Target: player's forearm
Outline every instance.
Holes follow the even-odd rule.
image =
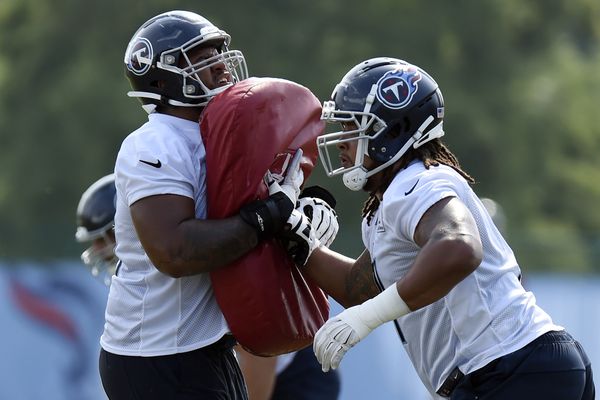
[[[320,247],[314,251],[303,270],[320,287],[340,304],[345,307],[348,307],[359,304],[379,294],[380,290],[375,281],[369,255],[366,251],[356,260],[343,255],[324,247]]]
[[[449,291],[477,268],[481,261],[481,249],[479,239],[466,235],[456,235],[452,237],[447,237],[440,240],[431,240],[423,247],[410,270],[399,282],[398,287],[399,294],[411,310],[416,310],[426,306],[444,297]]]
[[[237,215],[226,219],[207,220],[190,219],[181,223],[163,251],[159,253],[162,257],[152,258],[153,263],[163,272],[173,277],[182,277],[211,271],[231,263],[245,254],[256,246],[258,242],[256,232]]]

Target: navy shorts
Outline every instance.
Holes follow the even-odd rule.
[[[271,400],[334,400],[338,399],[340,388],[340,382],[339,373],[335,370],[324,373],[313,352],[312,345],[306,348],[298,351],[295,355],[291,363],[277,376],[274,389]]]
[[[571,335],[564,331],[558,332],[549,332],[541,336],[521,349],[493,361],[484,367],[467,375],[462,378],[450,396],[451,400],[506,400],[530,400],[534,399],[555,400],[595,400],[595,390],[591,364],[581,345],[573,339]]]
[[[202,400],[207,399],[230,400],[247,400],[247,393],[243,377],[232,348],[236,341],[231,335],[226,335],[216,343],[194,351],[164,356],[148,357],[125,356],[117,355],[101,350],[99,361],[99,367],[103,386],[109,400]]]

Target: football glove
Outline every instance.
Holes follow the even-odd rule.
[[[322,245],[329,247],[334,241],[339,229],[338,217],[334,209],[326,202],[320,198],[312,197],[303,197],[298,200],[298,203],[296,209],[302,212],[310,221],[316,236]]]
[[[411,311],[399,294],[395,283],[381,293],[359,305],[348,308],[336,316],[329,319],[317,332],[314,337],[313,346],[314,353],[324,372],[337,368],[347,351],[368,335],[373,330],[385,323],[407,314]]]
[[[298,149],[294,155],[293,159],[286,168],[286,172],[285,177],[268,172],[265,176],[265,183],[267,184],[269,192],[269,197],[263,200],[256,200],[244,206],[240,209],[240,215],[243,220],[255,229],[259,240],[263,240],[271,237],[283,230],[286,222],[290,217],[298,198],[304,177],[300,167],[300,163],[302,156],[302,150]]]
[[[310,255],[315,249],[321,245],[316,235],[316,233],[308,217],[297,209],[294,209],[291,214],[287,222],[291,227],[289,231],[285,231],[282,238],[284,246],[296,265],[301,267],[305,265]]]
[[[289,220],[287,222],[291,228],[289,231],[285,230],[282,236],[282,240],[285,248],[294,261],[297,266],[304,266],[314,249],[322,245],[329,247],[334,240],[339,229],[338,219],[334,209],[336,202],[332,194],[325,189],[319,186],[311,186],[303,190],[298,201],[296,209],[292,213]]]

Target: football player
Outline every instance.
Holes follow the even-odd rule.
[[[313,349],[324,371],[337,368],[346,352],[383,323],[395,321],[402,342],[419,376],[431,394],[454,399],[594,399],[594,387],[590,362],[580,344],[537,305],[534,295],[520,284],[520,268],[512,251],[471,186],[473,178],[462,169],[456,157],[442,141],[445,107],[441,91],[432,77],[419,67],[398,59],[381,57],[367,60],[353,67],[335,87],[331,99],[323,104],[322,119],[339,127],[339,131],[319,137],[318,148],[328,176],[341,175],[345,186],[354,191],[364,190],[370,195],[363,209],[362,237],[366,249],[357,260],[350,259],[323,247],[316,248],[305,261],[304,272],[347,309],[328,320],[315,336]],[[340,167],[333,165],[330,149],[339,153]]]
[[[238,214],[223,220],[206,220],[204,148],[198,126],[200,113],[211,98],[247,76],[245,59],[240,51],[229,49],[230,36],[201,15],[187,11],[170,11],[151,18],[134,33],[126,49],[124,61],[125,73],[132,88],[128,95],[139,99],[148,115],[148,121],[124,139],[117,157],[115,168],[117,198],[115,220],[116,254],[121,264],[111,283],[106,311],[105,329],[101,337],[100,372],[104,389],[111,400],[138,398],[163,399],[247,398],[244,382],[232,348],[235,342],[214,297],[208,272],[225,265],[254,248],[261,238],[271,236],[285,223],[297,200],[296,190],[303,181],[297,164],[292,166],[281,186],[271,188],[271,197],[258,204],[248,218],[262,218],[264,230],[260,231]]]
[[[199,118],[204,108],[212,98],[248,76],[245,60],[242,52],[229,49],[230,36],[202,16],[188,11],[170,11],[151,18],[134,33],[125,52],[125,73],[132,88],[128,95],[140,99],[149,120],[125,138],[118,153],[115,166],[115,182],[117,197],[115,219],[116,254],[119,260],[119,269],[112,279],[107,302],[105,328],[100,340],[100,373],[104,390],[110,399],[247,399],[247,390],[233,350],[235,341],[215,298],[209,272],[227,265],[255,248],[259,242],[281,233],[293,212],[304,177],[299,166],[303,151],[297,150],[281,181],[268,181],[269,197],[245,205],[239,213],[224,219],[207,219],[205,149],[199,129]]]
[[[114,251],[115,243],[114,222],[116,194],[114,174],[110,174],[99,179],[84,191],[77,207],[76,216],[77,229],[75,237],[78,242],[92,244],[80,256],[85,265],[89,267],[92,275],[101,279],[106,285],[110,285],[110,281],[116,269],[117,261]]]

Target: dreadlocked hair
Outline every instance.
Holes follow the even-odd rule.
[[[475,179],[461,169],[459,161],[453,153],[439,139],[435,139],[415,149],[411,147],[400,159],[400,160],[390,167],[383,170],[381,184],[371,192],[362,209],[362,217],[367,219],[367,224],[370,224],[372,218],[380,203],[377,193],[383,193],[388,187],[399,170],[406,168],[411,161],[415,159],[421,160],[427,170],[432,166],[438,166],[441,164],[451,167],[465,179],[470,184],[475,184]]]

